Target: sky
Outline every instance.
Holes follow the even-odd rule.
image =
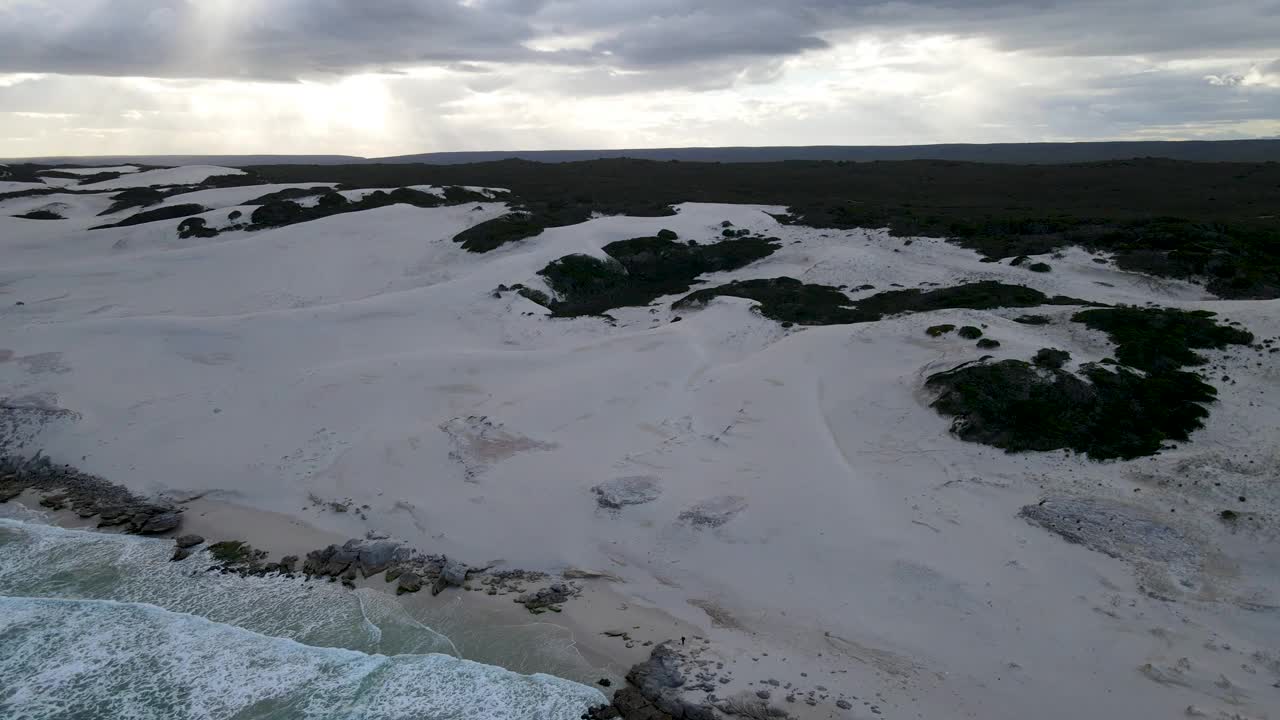
[[[1280,136],[1280,0],[0,0],[0,158],[62,155],[274,153],[379,156],[439,151],[769,145],[865,145],[1130,139],[1217,139]]]

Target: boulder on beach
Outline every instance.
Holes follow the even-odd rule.
[[[422,588],[422,579],[415,571],[403,571],[398,577],[399,582],[396,590],[397,594],[417,592]]]
[[[661,495],[661,488],[658,479],[650,476],[631,476],[619,478],[602,483],[591,488],[592,492],[597,495],[597,503],[599,507],[614,510],[630,505],[644,504],[655,500]]]
[[[178,548],[183,549],[190,548],[202,544],[205,540],[202,536],[195,534],[189,534],[180,536],[175,539],[175,544]]]
[[[159,534],[176,529],[180,523],[180,515],[176,512],[166,512],[162,513],[150,515],[138,526],[137,531],[140,534]]]

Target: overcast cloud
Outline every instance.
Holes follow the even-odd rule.
[[[789,0],[82,0],[0,0],[0,155],[150,152],[334,152],[371,155],[463,149],[771,144],[845,144],[1273,136],[1280,134],[1280,0],[1110,0]]]

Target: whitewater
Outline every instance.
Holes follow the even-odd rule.
[[[459,650],[449,638],[411,617],[388,594],[366,589],[353,594],[333,585],[276,577],[244,578],[193,570],[170,563],[171,542],[58,528],[29,521],[0,519],[0,675],[5,681],[0,696],[0,717],[11,719],[100,718],[367,718],[371,719],[536,718],[576,720],[585,708],[605,700],[599,690],[544,673],[529,675],[455,657]],[[573,668],[555,664],[556,638],[504,634],[503,657],[540,655],[542,664],[565,673]]]

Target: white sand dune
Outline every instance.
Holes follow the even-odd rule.
[[[141,168],[134,165],[118,165],[116,166],[107,166],[76,168],[56,168],[57,172],[78,175],[88,176],[103,173],[112,172],[124,174],[140,172]]]
[[[783,240],[777,254],[714,281],[787,275],[811,282],[886,289],[996,279],[1090,300],[1212,309],[1265,337],[1280,335],[1280,301],[1214,302],[1196,285],[1125,273],[1072,249],[1046,275],[994,263],[939,240],[893,238],[883,231],[830,231],[779,225],[759,206],[688,204],[673,218],[598,218],[486,254],[467,253],[449,239],[462,229],[506,212],[501,203],[423,209],[399,205],[270,230],[178,241],[172,221],[92,231],[92,201],[67,222],[0,220],[0,355],[0,397],[39,399],[76,415],[41,427],[29,446],[140,490],[219,490],[236,502],[297,517],[346,536],[383,531],[478,564],[500,559],[518,568],[601,568],[624,578],[623,593],[705,629],[736,672],[735,684],[798,675],[876,704],[888,717],[1053,718],[1179,717],[1193,704],[1212,717],[1269,717],[1280,704],[1280,549],[1275,538],[1231,536],[1215,516],[1247,484],[1251,509],[1275,513],[1280,452],[1280,374],[1254,353],[1206,352],[1229,376],[1206,427],[1178,449],[1136,461],[1098,463],[1064,453],[1008,454],[955,439],[921,387],[926,374],[981,356],[970,340],[926,337],[929,324],[983,324],[1002,357],[1025,359],[1042,347],[1063,347],[1080,363],[1113,354],[1104,336],[1068,322],[1033,328],[1010,320],[1026,310],[942,311],[856,325],[784,329],[739,299],[718,299],[700,311],[673,313],[670,301],[612,312],[616,325],[597,318],[557,319],[515,293],[492,294],[498,284],[540,286],[537,270],[556,258],[669,228],[685,239],[713,240],[724,220]],[[1155,508],[1203,548],[1207,560],[1161,601],[1140,589],[1156,582],[1141,569],[1064,541],[1015,517],[1048,493],[1099,496]],[[598,508],[592,486],[628,476],[649,478],[657,498],[613,512]],[[199,181],[226,168],[200,167],[138,173],[94,189]],[[197,192],[169,200],[205,204],[218,216],[277,185]],[[315,499],[352,499],[365,515],[328,513]],[[717,528],[689,523],[691,510],[724,519]],[[1036,311],[1062,318],[1074,309],[1048,306]]]

